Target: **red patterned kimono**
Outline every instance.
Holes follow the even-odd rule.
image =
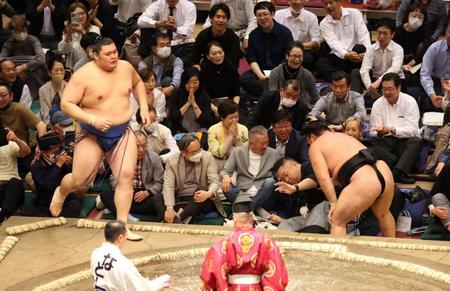
[[[276,291],[285,290],[288,282],[288,276],[286,268],[278,247],[271,239],[253,229],[247,230],[235,229],[235,231],[214,244],[209,250],[205,258],[200,276],[204,285],[202,290],[238,291]]]

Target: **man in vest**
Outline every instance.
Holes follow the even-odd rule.
[[[152,54],[139,63],[138,68],[140,70],[146,68],[151,69],[154,73],[156,77],[156,82],[158,87],[161,87],[161,91],[165,94],[166,97],[171,95],[180,85],[181,75],[183,71],[183,62],[180,58],[171,53],[171,41],[169,35],[162,33],[155,33],[152,43]]]
[[[13,101],[21,103],[30,108],[32,102],[32,98],[29,87],[25,83],[24,81],[19,78],[17,72],[15,63],[8,59],[4,59],[0,61],[0,81],[4,83],[9,85],[12,91],[13,95]]]

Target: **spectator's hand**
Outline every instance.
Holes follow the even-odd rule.
[[[278,224],[280,224],[284,219],[281,217],[275,214],[273,214],[269,216],[268,219],[269,220],[273,223]]]
[[[242,41],[242,48],[243,50],[247,50],[248,48],[248,39],[245,39],[245,37]]]
[[[195,98],[195,94],[193,93],[195,93],[194,89],[190,89],[189,91],[188,102],[191,106],[194,106],[196,103]]]
[[[94,127],[100,131],[105,132],[112,126],[112,122],[106,119],[97,116],[93,125]],[[142,110],[141,112],[141,117],[142,115]]]
[[[226,193],[230,191],[231,179],[228,175],[224,175],[223,177],[221,186],[223,193]]]
[[[444,90],[449,91],[450,91],[450,80],[441,79],[441,85]]]
[[[277,188],[274,190],[284,194],[292,194],[296,192],[296,190],[295,186],[287,183],[283,181],[279,181],[274,184]]]
[[[375,100],[379,98],[380,96],[377,91],[375,87],[374,89],[371,85],[373,84],[371,84],[368,89],[368,91],[372,99],[376,99]]]
[[[230,126],[227,131],[227,137],[229,137],[234,138],[237,134],[238,132],[237,121],[234,120],[230,125]]]
[[[73,157],[69,155],[68,154],[65,161],[65,165],[67,166],[71,166],[73,162]]]
[[[157,27],[160,27],[165,29],[169,29],[171,27],[169,21],[167,20],[160,20],[162,21],[158,21],[156,24]]]
[[[94,20],[97,19],[97,14],[99,5],[97,4],[94,9],[92,9],[89,13],[89,23],[93,23]]]
[[[198,203],[202,203],[203,202],[211,197],[213,193],[212,193],[208,191],[199,190],[194,193],[194,201]]]
[[[66,162],[66,161],[69,157],[71,160],[71,157],[64,151],[60,153],[56,158],[56,164],[58,167],[62,167]]]
[[[345,60],[346,59],[354,63],[358,63],[362,61],[362,60],[361,56],[357,53],[353,51],[348,52],[345,56]]]
[[[171,95],[174,89],[174,87],[175,86],[172,85],[162,88],[161,89],[162,92],[166,97]]]
[[[439,176],[440,172],[441,172],[445,165],[445,163],[443,162],[439,162],[436,166],[434,172],[434,173],[436,177]]]
[[[264,74],[263,72],[259,77],[258,75],[258,79],[261,81],[263,81],[267,79],[267,78]]]
[[[166,223],[172,223],[174,222],[174,218],[177,217],[179,218],[178,214],[174,211],[173,207],[167,207],[167,208],[164,215],[164,219]]]
[[[16,67],[17,74],[20,74],[26,71],[27,69],[27,65],[25,64],[23,64]]]
[[[148,191],[144,190],[145,191],[140,191],[135,193],[134,196],[134,201],[137,203],[139,203],[143,201],[148,197],[150,196],[150,193]]]
[[[9,141],[14,141],[14,142],[18,140],[18,138],[12,130],[8,128],[5,128],[8,132],[6,136],[6,139]]]
[[[408,64],[402,66],[403,71],[408,72],[410,72],[412,68],[412,66]]]
[[[442,104],[443,96],[438,96],[440,95],[432,94],[430,98],[434,107],[439,108],[443,107],[442,106]]]
[[[331,124],[329,125],[328,126],[329,130],[333,132],[342,132],[343,130],[343,126],[341,125],[337,125]]]
[[[430,212],[433,212],[431,213],[441,219],[447,219],[448,215],[448,211],[446,207],[441,206],[437,206]]]
[[[378,135],[383,135],[387,134],[391,132],[391,129],[387,126],[382,125],[378,125],[373,128],[373,130],[377,132]]]
[[[177,26],[175,17],[173,16],[169,16],[168,18],[167,27],[168,25],[167,29],[174,31],[176,31]]]

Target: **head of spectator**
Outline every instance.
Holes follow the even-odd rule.
[[[424,6],[417,3],[412,3],[409,7],[404,19],[403,18],[403,23],[406,27],[407,29],[411,31],[415,31],[419,29],[427,19],[427,14]]]
[[[138,73],[144,83],[144,86],[146,90],[147,95],[150,94],[152,94],[154,89],[156,86],[156,77],[154,73],[151,69],[147,68],[146,68],[139,70],[139,72]]]
[[[300,14],[302,7],[303,9],[304,4],[304,0],[289,0],[289,4],[291,9],[291,11],[293,15],[297,15]]]
[[[225,54],[222,46],[219,42],[213,41],[212,41],[208,43],[207,48],[207,58],[212,64],[216,65],[220,65],[224,62]]]
[[[110,72],[114,70],[118,63],[118,51],[112,39],[108,38],[103,38],[96,41],[93,47],[94,61],[98,67],[106,71]]]
[[[395,105],[397,102],[400,95],[401,89],[401,80],[399,75],[395,73],[387,73],[382,77],[381,84],[382,88],[383,96],[391,105]]]
[[[17,78],[17,72],[15,63],[10,60],[6,59],[3,59],[0,63],[0,76],[2,81],[8,84],[11,84],[15,82]]]
[[[332,76],[332,83],[331,87],[333,94],[335,97],[337,102],[345,102],[345,100],[350,90],[350,76],[346,73],[342,71],[337,71],[339,72],[335,72]]]
[[[167,5],[170,7],[174,7],[178,4],[180,0],[166,0]]]
[[[248,230],[253,228],[254,214],[253,215],[252,204],[251,199],[247,196],[243,195],[239,195],[236,199],[232,206],[233,220],[235,228],[243,230]]]
[[[90,60],[93,60],[93,47],[97,40],[101,38],[102,37],[98,34],[94,32],[86,32],[82,37],[80,41],[80,45],[86,53],[86,54]]]
[[[47,66],[49,70],[49,74],[51,79],[51,81],[54,87],[59,89],[64,79],[65,73],[65,68],[64,64],[62,60],[57,58],[54,58],[48,62]]]
[[[239,120],[239,117],[238,104],[237,104],[231,100],[227,99],[220,103],[218,107],[218,114],[225,129],[227,129],[234,125],[235,125],[235,127]]]
[[[136,138],[137,150],[137,160],[142,160],[145,156],[147,153],[147,148],[148,144],[147,137],[146,133],[140,130],[138,130],[134,132]]]
[[[53,131],[49,131],[48,133],[38,138],[38,144],[41,156],[50,164],[54,164],[58,155],[59,153],[60,155],[63,145],[63,139],[59,133]]]
[[[280,98],[281,105],[285,107],[290,108],[296,105],[299,100],[301,92],[300,84],[298,80],[294,79],[290,79],[285,82],[280,90],[280,94],[281,100]]]
[[[277,176],[278,181],[282,181],[292,185],[293,184],[299,183],[301,180],[301,164],[294,160],[289,158],[283,158],[275,162],[273,169],[274,173],[276,173],[276,178]]]
[[[11,19],[8,25],[9,29],[10,30],[12,35],[16,41],[21,42],[25,41],[28,35],[27,32],[27,23],[25,19],[22,15],[14,15]]]
[[[395,27],[392,21],[389,19],[384,18],[378,22],[376,29],[377,31],[377,41],[378,41],[381,48],[384,49],[387,47],[393,38],[395,34]]]
[[[84,31],[89,31],[90,22],[89,21],[89,16],[88,11],[85,5],[80,2],[73,2],[69,7],[67,11],[67,20],[70,27],[77,29],[75,30]]]
[[[231,15],[229,7],[224,3],[218,3],[216,4],[215,4],[210,8],[209,15],[211,22],[211,27],[213,35],[222,35],[225,33],[228,23],[229,18],[230,19]]]
[[[306,123],[303,125],[302,129],[302,133],[306,138],[309,144],[311,144],[315,142],[317,138],[319,138],[324,132],[329,131],[330,131],[325,121],[321,118],[310,116]]]
[[[189,95],[191,92],[195,95],[201,88],[200,77],[200,72],[197,68],[193,67],[189,67],[183,71],[181,78],[181,83],[180,88],[183,88]]]
[[[304,51],[304,47],[302,42],[298,41],[292,41],[288,46],[286,52],[286,57],[288,69],[295,69],[295,70],[299,69],[303,62]]]
[[[188,134],[181,134],[181,136],[177,141],[178,148],[185,159],[191,162],[196,163],[200,162],[202,154],[202,149],[199,140],[195,134],[191,133],[186,133]]]
[[[265,1],[261,1],[256,4],[254,8],[254,13],[256,17],[257,24],[263,31],[267,33],[272,31],[274,24],[275,6],[270,2]]]
[[[262,156],[265,152],[268,146],[269,142],[267,130],[266,128],[260,125],[258,125],[250,129],[249,134],[249,147],[253,154],[260,155]]]
[[[140,113],[140,109],[138,109],[135,115],[136,119],[136,120],[141,126],[145,133],[149,135],[153,134],[157,129],[158,123],[156,115],[156,110],[153,106],[149,106],[149,110],[150,124],[146,126],[145,127],[142,121]]]
[[[0,83],[0,111],[4,111],[8,108],[11,103],[13,98],[12,95],[12,91],[10,87],[10,86],[4,83]]]
[[[323,4],[325,11],[326,9],[327,14],[331,16],[334,20],[340,20],[342,16],[342,8],[341,1],[339,0],[323,0]]]
[[[106,223],[104,231],[105,240],[110,243],[115,245],[120,248],[122,248],[127,240],[127,230],[126,223],[122,221],[118,220],[113,220],[115,221],[110,221]]]
[[[158,32],[153,36],[151,47],[153,55],[156,56],[156,60],[161,62],[166,59],[171,55],[171,43],[169,35],[165,33]]]
[[[282,109],[277,111],[272,115],[272,125],[273,131],[277,139],[281,142],[286,142],[293,130],[292,123],[292,116],[290,112]]]
[[[354,117],[350,117],[345,121],[343,126],[345,134],[346,134],[353,137],[358,140],[361,140],[363,137],[363,122],[361,119]]]

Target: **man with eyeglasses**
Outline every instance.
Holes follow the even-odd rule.
[[[293,39],[290,30],[286,27],[276,22],[273,18],[275,14],[275,8],[273,4],[269,2],[264,1],[256,4],[254,10],[258,27],[251,32],[249,38],[249,45],[246,57],[251,69],[240,76],[240,86],[253,98],[261,96],[263,92],[264,83],[268,78],[270,70],[279,65],[282,61],[288,45]]]
[[[0,78],[2,82],[8,84],[11,88],[13,95],[13,101],[21,103],[30,108],[32,103],[32,98],[30,90],[28,86],[22,79],[18,78],[18,74],[16,68],[16,66],[14,62],[8,59],[4,59],[0,61]]]

